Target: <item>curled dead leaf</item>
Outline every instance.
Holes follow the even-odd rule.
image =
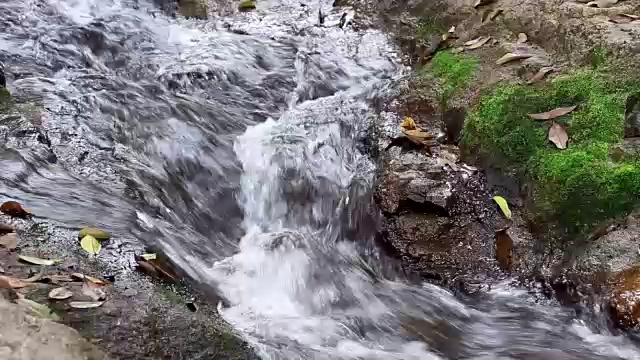
[[[540,120],[551,120],[570,113],[576,109],[578,105],[573,105],[575,106],[556,108],[550,111],[545,112],[536,114],[529,114],[527,115],[533,119]]]
[[[491,38],[492,37],[488,36],[486,37],[480,37],[473,40],[467,42],[465,45],[467,49],[471,50],[479,48],[485,45]]]
[[[527,81],[527,84],[531,85],[543,79],[548,74],[553,71],[553,67],[542,67],[531,79]]]
[[[526,34],[524,33],[519,33],[517,43],[520,44],[526,43],[528,40],[528,38]]]
[[[416,129],[416,125],[414,121],[410,116],[406,116],[402,122],[401,125],[401,127],[407,130],[414,130]],[[147,260],[152,260],[150,259],[144,258]]]
[[[90,282],[85,282],[82,287],[82,293],[90,298],[94,301],[102,301],[106,299],[106,294],[99,286],[94,283]]]
[[[99,307],[103,305],[105,301],[95,301],[89,302],[81,301],[77,301],[75,302],[71,302],[70,301],[69,306],[76,309],[86,309]]]
[[[410,141],[418,145],[430,145],[435,138],[433,134],[424,131],[420,129],[414,130],[404,130],[403,133]]]
[[[638,16],[630,14],[617,14],[609,17],[609,21],[618,24],[627,24],[636,21],[636,20],[640,20],[640,16]]]
[[[35,257],[19,255],[18,257],[21,261],[36,265],[40,265],[47,266],[53,265],[57,263],[57,260],[43,259]]]
[[[590,7],[607,8],[611,7],[619,2],[617,1],[619,0],[595,0],[597,1],[592,1],[587,3],[586,5]]]
[[[141,271],[145,272],[154,277],[167,280],[169,281],[178,282],[178,278],[174,271],[165,263],[159,259],[147,260],[141,257],[137,257],[136,260],[138,267]],[[415,130],[407,130],[410,131],[417,131]]]
[[[72,273],[71,276],[73,278],[78,279],[82,281],[88,281],[93,283],[99,286],[104,286],[111,285],[111,282],[110,282],[93,277],[84,275],[85,274],[77,273]]]
[[[561,125],[554,122],[550,128],[548,135],[548,139],[559,149],[566,149],[568,142],[568,135],[566,129]]]
[[[8,201],[1,204],[0,207],[0,212],[1,212],[12,217],[26,219],[32,217],[32,214],[24,209],[21,204],[15,201]]]
[[[15,233],[7,233],[9,234],[1,235],[0,238],[0,247],[4,247],[11,250],[15,249],[17,247],[18,239],[17,234]]]
[[[49,300],[50,299],[59,300],[64,300],[69,298],[73,296],[73,294],[69,289],[62,287],[61,288],[57,288],[50,291],[48,295]]]
[[[496,62],[497,65],[502,65],[513,61],[526,59],[531,57],[533,56],[532,54],[522,53],[508,53],[502,57],[498,60]]]

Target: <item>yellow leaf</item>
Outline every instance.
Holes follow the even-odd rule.
[[[157,255],[154,253],[149,253],[141,255],[141,257],[148,261],[149,260],[155,260],[157,259]]]
[[[493,199],[498,205],[505,216],[509,219],[511,219],[512,215],[511,210],[510,210],[507,202],[503,197],[499,196],[494,196]]]
[[[86,251],[91,254],[95,254],[94,255],[99,253],[101,249],[101,245],[99,241],[94,237],[90,235],[86,235],[88,236],[83,237],[81,241],[81,247]]]
[[[416,129],[416,125],[414,121],[410,116],[406,116],[401,124],[402,127],[407,130],[414,130]]]
[[[47,266],[56,264],[57,260],[53,260],[43,259],[29,256],[25,256],[21,255],[18,258],[23,261],[29,263],[37,265],[42,265]]]

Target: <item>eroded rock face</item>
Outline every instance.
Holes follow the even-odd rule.
[[[48,320],[36,318],[27,314],[17,305],[11,303],[0,296],[0,358],[4,360],[46,360],[53,359],[76,360],[108,360],[108,357],[83,338],[74,330],[61,324]]]

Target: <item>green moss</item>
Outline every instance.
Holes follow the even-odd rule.
[[[489,156],[506,170],[514,170],[523,178],[532,180],[534,192],[534,207],[539,215],[555,220],[570,234],[584,233],[603,221],[623,215],[640,205],[640,159],[626,157],[615,160],[609,156],[611,146],[622,140],[624,127],[624,106],[627,96],[639,90],[640,82],[623,76],[615,71],[601,68],[581,71],[555,79],[550,86],[539,88],[510,84],[503,84],[484,96],[471,113],[465,126],[464,137],[465,144],[478,150],[483,156]],[[550,122],[533,121],[527,114],[547,111],[557,107],[573,106],[579,105],[574,112],[554,120],[567,125],[570,141],[569,148],[565,150],[556,149],[547,139],[547,129]]]
[[[431,17],[427,18],[424,18],[419,21],[416,30],[416,39],[424,41],[429,40],[432,36],[441,34],[445,32],[445,29],[438,19]]]
[[[238,8],[241,11],[248,11],[256,9],[256,5],[255,1],[249,0],[244,0],[239,3]]]
[[[14,102],[12,97],[10,93],[6,88],[2,87],[0,87],[0,113],[5,112],[9,110],[14,106]]]
[[[436,54],[429,65],[421,70],[421,76],[425,76],[432,77],[435,82],[438,101],[442,111],[446,110],[449,100],[459,92],[467,87],[469,83],[473,78],[478,66],[478,62],[476,58],[461,54],[455,54],[448,51],[444,51]]]

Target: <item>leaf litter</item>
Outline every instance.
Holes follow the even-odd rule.
[[[529,117],[536,120],[551,120],[570,113],[574,111],[577,107],[577,105],[572,106],[556,108],[552,110],[546,112],[534,114],[528,114]]]

